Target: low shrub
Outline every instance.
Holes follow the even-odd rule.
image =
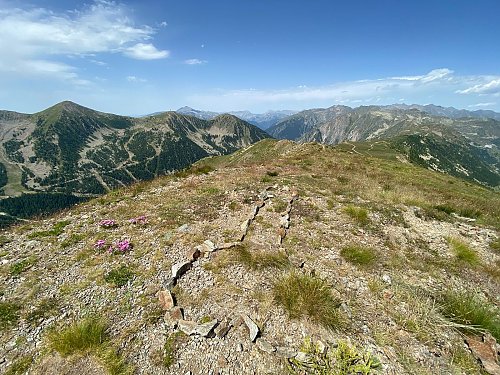
[[[291,374],[297,374],[346,375],[356,374],[363,375],[368,375],[373,373],[373,371],[381,367],[380,361],[369,352],[364,350],[361,350],[343,340],[339,340],[336,347],[325,350],[319,346],[312,343],[311,339],[306,339],[300,350],[306,354],[306,361],[301,361],[295,358],[289,360],[288,368]]]

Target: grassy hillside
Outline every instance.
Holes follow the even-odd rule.
[[[410,164],[382,143],[366,145],[345,144],[337,147],[270,140],[264,140],[230,155],[203,159],[186,171],[119,189],[46,220],[28,222],[2,233],[0,352],[2,371],[29,370],[33,373],[68,374],[75,368],[81,373],[193,374],[232,370],[236,373],[311,374],[313,366],[327,374],[349,373],[386,374],[485,374],[466,344],[488,332],[500,340],[500,255],[499,250],[500,194],[466,181]],[[172,283],[171,267],[184,273]]]

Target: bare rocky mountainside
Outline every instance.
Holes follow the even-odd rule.
[[[439,171],[492,187],[498,187],[500,183],[500,121],[486,117],[479,117],[478,113],[434,106],[415,106],[394,105],[390,106],[369,106],[354,108],[343,106],[334,106],[324,109],[314,109],[303,111],[284,119],[266,131],[275,138],[306,142],[314,141],[329,144],[337,144],[343,142],[366,142],[386,140],[399,150],[404,151],[411,162]],[[469,117],[457,118],[458,114],[468,115]],[[436,114],[445,115],[450,117],[436,116]]]
[[[465,180],[410,164],[404,154],[385,142],[333,146],[266,139],[228,155],[201,159],[188,170],[116,190],[48,218],[26,222],[2,232],[0,254],[0,373],[9,374],[398,374],[499,374],[498,356],[500,336],[500,193]],[[214,134],[214,123],[204,123],[208,134]]]
[[[258,128],[231,115],[220,115],[210,120],[203,120],[171,111],[143,118],[133,118],[98,112],[71,102],[63,102],[41,112],[30,115],[0,111],[0,187],[6,197],[18,196],[22,193],[63,193],[71,197],[56,195],[61,204],[75,201],[74,196],[94,196],[131,183],[148,179],[184,168],[204,157],[229,153],[269,136]],[[20,204],[19,199],[15,201],[16,205],[31,205],[36,197],[32,195],[25,195]],[[4,205],[0,210],[8,211]]]

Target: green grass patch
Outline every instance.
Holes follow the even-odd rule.
[[[456,238],[450,237],[447,240],[451,250],[455,255],[458,261],[472,265],[477,264],[480,262],[479,258],[476,252],[469,245],[462,241]]]
[[[63,233],[65,227],[70,224],[70,220],[64,220],[66,221],[61,221],[55,224],[54,225],[51,230],[34,232],[28,235],[28,238],[32,239],[53,236],[57,236]]]
[[[288,367],[290,373],[295,375],[304,374],[339,375],[349,375],[353,374],[366,375],[373,374],[373,371],[381,367],[380,361],[368,351],[361,350],[345,341],[339,340],[337,346],[324,351],[318,345],[313,343],[310,339],[306,339],[300,350],[308,355],[308,361],[302,362],[294,358],[289,360]]]
[[[330,288],[326,282],[319,278],[294,272],[292,272],[277,280],[273,287],[273,293],[274,299],[288,314],[290,318],[297,319],[304,316],[309,318],[313,321],[326,327],[331,328],[337,327],[342,323],[340,317],[338,310],[339,302],[332,294]]]
[[[83,355],[89,353],[94,355],[105,365],[110,375],[123,375],[132,373],[132,369],[118,353],[114,347],[112,346],[107,333],[108,325],[100,319],[93,317],[89,317],[60,330],[54,330],[49,335],[50,347],[65,357],[70,355],[79,354]]]
[[[127,266],[123,265],[118,268],[116,268],[104,275],[104,280],[109,283],[115,285],[116,287],[120,287],[126,285],[134,276],[134,274]]]
[[[0,302],[0,330],[7,328],[15,324],[19,320],[20,314],[19,312],[21,307],[18,303],[6,302]]]
[[[497,238],[497,239],[490,242],[489,247],[492,249],[498,251],[496,252],[500,252],[500,238]]]
[[[288,202],[284,200],[278,200],[272,203],[273,211],[279,213],[280,213],[284,212],[288,205]]]
[[[270,177],[275,177],[279,175],[279,172],[277,171],[268,171],[267,170],[266,175]]]
[[[90,351],[98,348],[107,340],[107,336],[106,332],[107,328],[107,324],[96,318],[91,317],[83,320],[61,330],[52,332],[49,336],[51,347],[63,356],[71,355],[80,352]]]
[[[22,356],[12,363],[8,368],[4,374],[5,375],[22,375],[26,373],[31,366],[33,362],[33,357],[31,356]]]
[[[360,225],[365,226],[369,224],[370,220],[368,216],[368,211],[364,208],[351,205],[347,205],[343,210],[343,212],[344,212]]]
[[[267,268],[272,268],[283,269],[289,267],[290,263],[286,254],[280,252],[274,253],[270,253],[262,251],[251,251],[245,246],[236,246],[232,251],[233,256],[233,260],[244,265],[247,268],[254,270],[259,270]]]
[[[440,309],[443,315],[451,321],[458,324],[463,325],[463,330],[478,330],[489,331],[495,337],[497,341],[500,341],[500,309],[491,303],[474,291],[457,291],[449,290],[440,297]]]
[[[340,251],[340,255],[345,259],[351,263],[361,266],[368,266],[374,264],[377,260],[378,256],[375,250],[371,248],[358,245],[350,245],[345,247]]]
[[[80,242],[86,238],[87,237],[83,234],[71,234],[68,238],[61,242],[60,245],[62,248],[66,248],[70,246],[74,245]]]
[[[187,177],[191,175],[200,175],[207,174],[215,170],[216,169],[209,165],[196,165],[183,170],[179,171],[174,174],[174,176],[182,178]]]
[[[9,271],[11,276],[17,276],[31,267],[36,261],[36,259],[32,257],[31,257],[24,259],[15,263],[10,266]]]

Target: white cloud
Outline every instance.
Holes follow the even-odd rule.
[[[497,103],[495,102],[489,102],[485,103],[480,103],[469,105],[467,106],[470,108],[474,108],[491,107],[496,106]]]
[[[169,56],[170,52],[165,50],[158,50],[155,46],[151,44],[138,43],[133,46],[124,49],[124,54],[132,58],[140,60],[149,60],[160,59],[165,58]]]
[[[128,9],[123,5],[112,1],[96,0],[91,4],[79,10],[57,13],[45,8],[8,8],[4,5],[0,10],[0,50],[9,53],[2,53],[0,60],[0,71],[12,71],[10,67],[15,66],[17,71],[33,65],[37,67],[34,71],[24,70],[23,74],[54,74],[59,73],[54,66],[65,67],[61,70],[73,70],[72,74],[59,77],[71,81],[78,80],[75,70],[60,62],[61,58],[76,56],[89,57],[101,53],[121,53],[132,58],[143,59],[163,58],[168,56],[168,51],[158,50],[150,41],[156,31],[149,26],[136,26],[130,17]]]
[[[188,59],[184,61],[185,64],[190,65],[201,65],[207,63],[207,61],[206,60],[202,60],[194,58],[195,59]]]
[[[132,82],[147,82],[147,80],[145,79],[134,76],[127,76],[126,79],[127,81]]]
[[[394,80],[409,81],[420,81],[424,83],[426,83],[441,79],[451,75],[454,72],[451,70],[446,68],[443,68],[439,69],[435,69],[424,75],[414,76],[413,76],[390,77]]]
[[[357,105],[362,104],[388,104],[400,102],[402,97],[410,103],[432,103],[445,105],[464,106],[471,104],[462,95],[456,95],[471,86],[478,85],[482,82],[489,82],[488,90],[493,93],[493,81],[500,80],[500,76],[458,76],[449,68],[439,68],[422,75],[395,76],[336,83],[331,85],[316,87],[301,85],[286,89],[276,90],[243,89],[237,90],[217,90],[204,94],[199,94],[189,97],[188,101],[200,107],[217,109],[223,102],[227,108],[256,108],[260,107],[305,108],[315,106],[327,106],[335,104]]]
[[[473,94],[471,93],[480,94],[496,94],[500,93],[500,78],[496,79],[494,79],[486,83],[481,83],[465,89],[463,90],[457,90],[456,92],[460,94]]]

